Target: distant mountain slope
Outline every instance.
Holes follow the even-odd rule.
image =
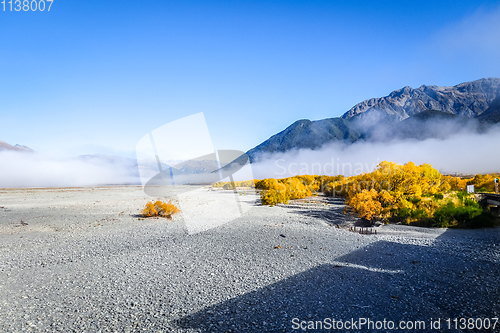
[[[33,152],[33,150],[28,147],[19,145],[17,144],[13,146],[1,140],[0,141],[0,151],[10,151],[29,152]]]
[[[357,104],[340,118],[331,118],[317,121],[301,120],[297,121],[281,132],[275,135],[247,152],[252,162],[257,160],[259,155],[265,153],[285,152],[289,150],[306,148],[316,149],[327,143],[335,141],[349,143],[359,140],[373,141],[401,139],[414,139],[421,140],[429,138],[444,138],[455,133],[466,130],[483,131],[491,124],[500,122],[500,78],[486,78],[460,84],[453,87],[423,86],[417,89],[407,87],[394,91],[386,97],[370,99]]]
[[[493,123],[499,123],[500,121],[500,96],[498,96],[490,105],[488,109],[476,118],[484,122]]]
[[[257,154],[266,153],[283,152],[292,149],[309,148],[313,149],[321,147],[325,143],[333,140],[351,143],[359,139],[361,134],[351,120],[338,118],[332,118],[317,121],[303,120],[297,121],[281,132],[273,136],[261,144],[247,152],[252,161]]]
[[[359,117],[363,118],[374,112],[378,114],[396,116],[400,121],[425,110],[435,110],[470,117],[474,117],[478,116],[488,108],[492,101],[500,95],[500,78],[486,78],[478,80],[459,84],[452,87],[447,87],[429,86],[423,85],[416,89],[407,86],[401,89],[394,91],[385,97],[369,99],[357,104],[341,117],[345,119],[355,117]]]
[[[465,131],[473,131],[478,132],[486,130],[485,125],[481,123],[476,119],[435,110],[426,110],[414,115],[399,122],[383,125],[379,123],[371,128],[371,130],[364,133],[363,138],[368,141],[385,141],[399,139],[399,140],[410,139],[423,140],[431,138],[443,139],[455,134]]]

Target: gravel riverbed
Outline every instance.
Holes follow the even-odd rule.
[[[304,332],[297,325],[315,332],[310,325],[328,318],[344,323],[364,318],[374,321],[413,322],[422,321],[426,324],[417,332],[431,332],[431,322],[440,319],[441,329],[447,331],[447,318],[494,318],[500,316],[500,229],[457,230],[433,229],[394,225],[376,227],[377,235],[361,235],[348,230],[357,220],[342,213],[342,199],[316,198],[273,207],[254,205],[257,198],[251,191],[245,197],[250,207],[243,216],[200,232],[189,232],[182,214],[172,219],[140,219],[139,212],[150,198],[143,191],[141,186],[57,189],[0,189],[0,332],[7,332]],[[390,329],[372,329],[367,326],[346,330],[352,332],[386,332]],[[500,322],[492,329],[488,332],[500,332]],[[231,191],[220,191],[220,195],[235,196]],[[449,331],[469,331],[452,326]]]

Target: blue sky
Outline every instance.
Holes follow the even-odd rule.
[[[500,1],[494,1],[194,1],[69,1],[55,0],[50,12],[16,12],[0,11],[0,140],[27,145],[40,152],[66,156],[95,153],[105,153],[133,157],[136,142],[153,128],[195,113],[204,112],[214,145],[218,149],[248,150],[299,119],[320,119],[340,116],[355,104],[368,98],[384,96],[404,86],[437,85],[452,85],[485,77],[500,77]]]

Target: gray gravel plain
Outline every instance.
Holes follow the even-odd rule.
[[[500,315],[500,229],[458,230],[432,229],[393,225],[377,227],[377,235],[360,235],[347,229],[358,220],[342,214],[342,200],[320,198],[295,202],[288,206],[254,206],[244,216],[216,228],[193,234],[187,232],[181,214],[173,219],[139,219],[139,211],[150,198],[144,194],[140,186],[58,189],[0,189],[0,332],[296,332],[294,322],[321,321],[326,318],[345,321],[366,318],[373,321],[392,320],[398,325],[400,321],[425,321],[425,328],[413,332],[436,332],[430,326],[430,320],[441,319],[441,331],[460,332],[468,329],[447,329],[444,320],[451,318],[494,318]],[[355,332],[388,332],[364,327],[344,331]],[[500,321],[494,329],[481,331],[500,332]]]

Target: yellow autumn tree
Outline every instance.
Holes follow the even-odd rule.
[[[373,172],[360,174],[347,179],[343,191],[346,197],[346,204],[350,207],[352,212],[363,218],[370,220],[377,216],[389,217],[395,214],[411,215],[418,216],[429,215],[431,208],[436,206],[428,202],[433,195],[447,188],[443,183],[442,175],[434,168],[428,164],[416,165],[412,161],[402,165],[392,162],[382,161]],[[328,191],[335,186],[330,183]]]
[[[371,221],[382,212],[382,205],[379,200],[379,195],[376,190],[372,189],[370,190],[362,190],[361,192],[357,193],[346,202],[352,209],[352,213],[357,215],[361,218]]]
[[[290,199],[301,199],[312,195],[312,193],[309,187],[304,184],[300,179],[295,177],[287,178],[284,184],[286,187],[287,192],[289,192]]]
[[[261,203],[264,205],[268,205],[273,206],[279,203],[283,203],[287,204],[290,199],[290,195],[288,190],[287,192],[287,187],[281,182],[276,179],[266,179],[259,181],[255,183],[257,188],[262,190],[260,195],[261,199]]]

